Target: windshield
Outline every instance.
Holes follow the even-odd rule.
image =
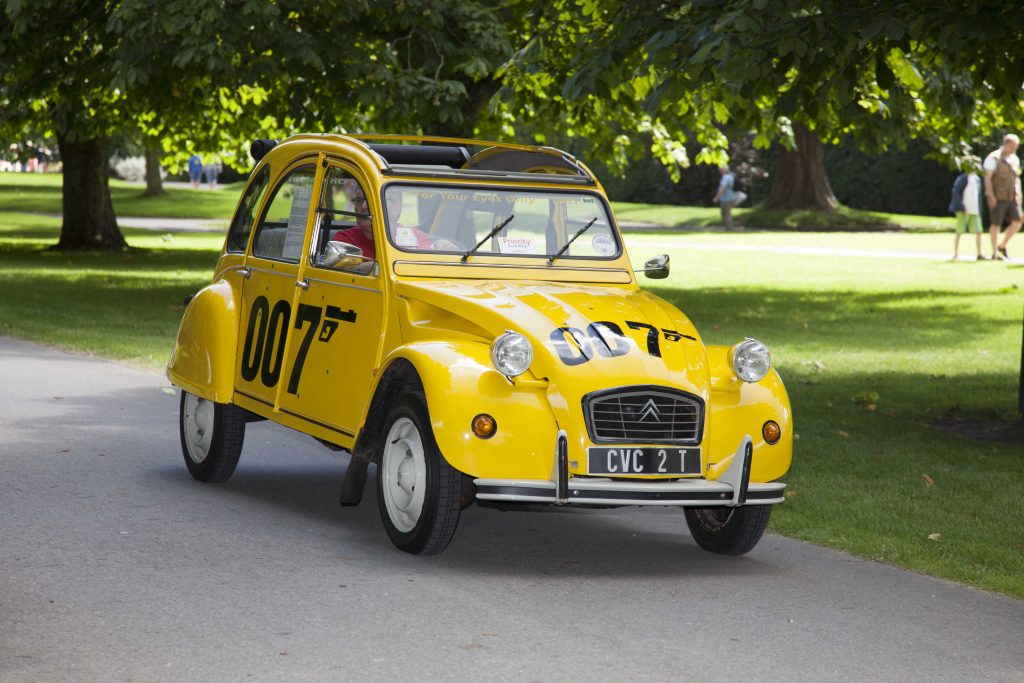
[[[458,253],[465,261],[484,255],[503,255],[549,257],[556,255],[559,261],[572,258],[613,259],[622,253],[605,202],[598,195],[587,192],[526,190],[390,184],[385,190],[388,236],[393,245],[406,252]],[[560,254],[578,232],[578,237]]]

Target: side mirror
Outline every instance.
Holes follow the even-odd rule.
[[[364,261],[362,249],[354,245],[348,243],[331,241],[327,243],[324,253],[320,257],[316,265],[324,267],[341,268],[351,268],[360,264]]]
[[[653,279],[663,279],[668,277],[670,272],[670,258],[668,254],[661,254],[647,261],[644,265],[644,272],[646,277]]]

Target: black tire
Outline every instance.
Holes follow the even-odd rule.
[[[772,505],[750,505],[735,508],[725,507],[684,508],[687,524],[694,539],[701,548],[718,554],[729,555],[742,555],[754,548],[762,536],[770,518]]]
[[[234,473],[243,445],[246,422],[245,411],[233,405],[217,403],[203,399],[182,390],[179,414],[179,432],[184,460],[190,474],[199,481],[214,483],[226,481]],[[209,430],[210,438],[205,438]]]
[[[434,438],[424,398],[418,394],[405,394],[395,402],[384,424],[376,451],[378,508],[387,534],[396,547],[408,553],[427,555],[439,553],[447,547],[455,532],[461,511],[462,474],[450,466],[441,453]],[[418,485],[423,492],[419,499],[415,493]]]

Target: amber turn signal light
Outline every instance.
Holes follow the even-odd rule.
[[[487,414],[479,414],[472,419],[471,427],[474,434],[481,439],[490,439],[496,432],[497,427],[495,419],[491,416]]]
[[[765,441],[770,445],[776,444],[781,436],[781,427],[774,421],[768,420],[770,421],[765,422],[762,428],[762,434]]]

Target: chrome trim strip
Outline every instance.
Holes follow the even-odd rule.
[[[280,276],[289,278],[294,279],[297,273],[291,273],[273,270],[265,268],[254,267],[250,266],[250,272],[261,272],[270,275]],[[289,265],[293,265],[297,267],[297,264],[287,264]]]
[[[315,282],[323,284],[354,289],[382,294],[382,290],[368,287],[351,284],[334,282],[320,278],[307,277],[308,282],[312,283]]]
[[[394,164],[381,171],[381,175],[390,176],[459,179],[471,178],[478,180],[513,181],[555,184],[580,185],[596,185],[594,179],[588,176],[575,176],[556,174],[485,170],[481,169],[465,169],[435,170],[410,165]]]

